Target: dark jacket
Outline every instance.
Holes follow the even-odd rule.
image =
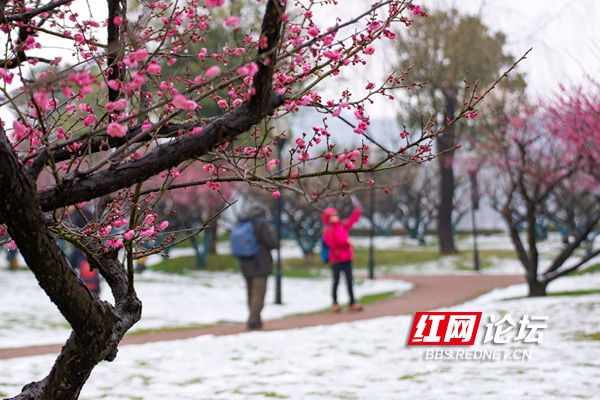
[[[248,277],[267,276],[272,273],[273,261],[270,251],[277,248],[277,241],[271,230],[268,220],[258,212],[252,212],[240,219],[241,220],[247,220],[256,217],[257,215],[261,215],[261,217],[254,219],[254,230],[258,240],[262,245],[257,256],[252,259],[240,259],[240,268],[244,276]]]

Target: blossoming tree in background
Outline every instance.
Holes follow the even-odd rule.
[[[347,20],[336,19],[321,26],[316,15],[337,15],[338,2],[267,0],[259,1],[262,14],[255,22],[243,8],[238,16],[223,11],[225,0],[138,1],[135,8],[126,0],[86,3],[81,0],[17,0],[0,2],[4,55],[0,63],[2,122],[0,126],[0,228],[10,236],[10,246],[17,246],[36,279],[74,330],[46,378],[25,385],[16,399],[75,399],[97,363],[116,358],[118,344],[127,330],[141,318],[141,304],[134,287],[134,259],[162,249],[143,246],[168,229],[168,221],[154,209],[167,194],[193,160],[207,170],[207,177],[188,185],[203,185],[218,193],[230,182],[242,182],[279,196],[282,189],[312,200],[312,193],[305,193],[301,181],[325,174],[340,176],[337,185],[328,186],[320,195],[345,191],[345,178],[374,170],[391,160],[395,166],[432,159],[431,141],[447,127],[427,120],[415,135],[399,132],[397,142],[380,150],[381,160],[368,160],[367,149],[381,146],[369,132],[368,103],[393,99],[394,91],[405,87],[403,70],[382,81],[356,82],[325,98],[319,87],[334,88],[337,76],[356,66],[368,64],[380,41],[396,39],[392,25],[409,25],[411,19],[427,17],[423,10],[405,1],[381,1],[368,4]],[[327,123],[299,136],[290,152],[293,160],[278,172],[278,160],[273,158],[275,144],[286,132],[273,133],[267,120],[305,107],[316,107],[334,117],[342,113],[353,113],[360,145],[346,149],[347,139],[327,130]],[[104,302],[90,292],[68,263],[56,240],[65,239],[84,251],[92,268],[97,268],[110,286],[115,302]],[[212,27],[224,25],[230,32],[226,45],[212,53],[202,46]],[[81,229],[70,222],[67,207],[83,208],[92,205],[94,214]],[[456,119],[472,113],[479,101],[472,95],[456,113]],[[219,115],[206,115],[201,104],[211,101],[221,110]],[[180,74],[162,74],[163,68],[181,62]],[[318,170],[308,168],[315,159],[326,167]],[[202,72],[191,74],[192,64]],[[189,52],[200,44],[197,54]]]
[[[562,90],[556,98],[536,108],[523,108],[517,116],[507,115],[495,131],[487,136],[487,141],[478,143],[479,150],[483,151],[486,189],[493,207],[500,212],[506,223],[519,260],[525,269],[530,296],[544,296],[549,282],[575,270],[600,253],[600,249],[593,249],[575,261],[568,260],[582,244],[591,239],[600,219],[600,175],[598,171],[600,136],[600,85],[592,80],[588,86]],[[541,238],[536,226],[542,218],[567,229],[564,247],[558,250],[548,265],[542,268],[538,247]]]

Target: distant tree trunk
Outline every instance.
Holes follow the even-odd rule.
[[[305,252],[304,255],[304,260],[306,264],[310,265],[314,264],[314,252],[310,251],[311,252]]]
[[[207,232],[205,233],[210,235],[210,242],[209,246],[208,251],[211,254],[217,254],[217,243],[218,239],[217,234],[218,222],[218,218],[214,218],[207,227],[206,231]]]
[[[540,282],[537,278],[538,277],[533,277],[527,276],[527,279],[529,288],[529,292],[528,296],[531,297],[537,297],[546,296],[547,292],[546,294],[547,283]]]
[[[457,252],[454,244],[452,226],[452,213],[454,206],[453,202],[454,186],[453,163],[453,155],[452,151],[444,153],[455,146],[455,135],[454,124],[445,129],[447,130],[437,138],[438,153],[442,153],[438,158],[440,169],[440,198],[437,223],[437,227],[439,242],[439,249],[441,254],[452,254]],[[455,118],[456,97],[455,90],[448,90],[445,94],[446,116],[451,119]]]

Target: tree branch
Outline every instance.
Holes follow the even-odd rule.
[[[86,176],[67,175],[61,183],[40,193],[40,201],[43,210],[48,211],[63,206],[93,199],[130,186],[176,166],[184,161],[202,156],[222,144],[233,139],[246,131],[266,117],[273,114],[274,110],[284,102],[283,96],[275,95],[271,87],[274,70],[276,53],[282,26],[282,16],[286,6],[275,0],[270,0],[267,4],[262,27],[261,38],[266,38],[266,46],[259,50],[260,63],[258,72],[253,77],[255,94],[247,101],[203,127],[202,135],[196,136],[183,136],[158,146],[143,157],[109,169]],[[176,128],[191,129],[196,126],[201,126],[201,122],[191,123]]]
[[[68,3],[71,3],[75,0],[60,0],[56,1],[52,1],[45,5],[44,6],[21,13],[11,15],[6,17],[6,19],[8,22],[28,20],[40,14],[51,11],[59,7]]]

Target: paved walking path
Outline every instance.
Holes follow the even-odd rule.
[[[380,317],[413,314],[418,311],[426,311],[460,304],[486,293],[494,289],[525,282],[524,275],[433,275],[429,276],[386,276],[380,278],[391,279],[397,279],[413,283],[416,287],[401,296],[390,298],[380,302],[367,305],[362,312],[323,313],[290,317],[264,322],[263,331],[281,330],[339,323]],[[246,331],[245,324],[237,323],[206,327],[137,335],[133,334],[125,336],[120,345],[128,345],[162,341],[183,339],[210,334],[217,336],[241,333]],[[0,349],[0,359],[4,359],[47,354],[58,354],[63,344],[4,349]]]

